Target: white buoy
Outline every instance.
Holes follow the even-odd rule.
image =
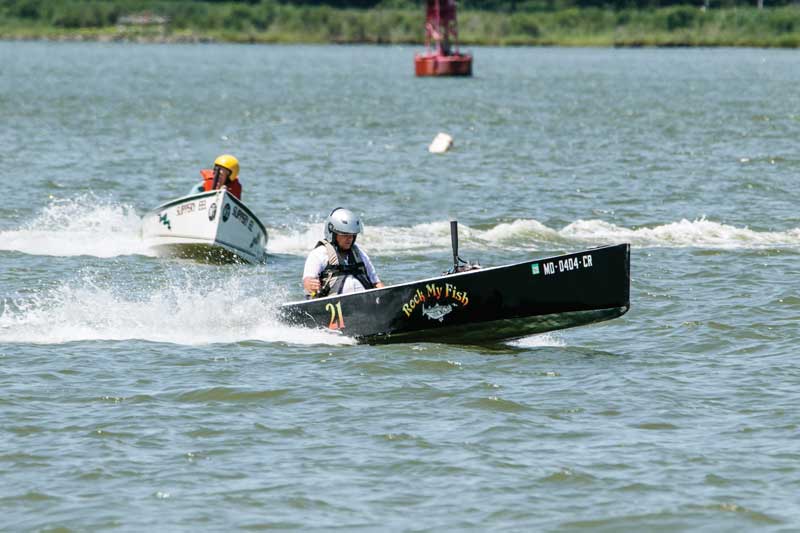
[[[453,145],[453,138],[446,133],[440,132],[434,139],[428,148],[430,153],[444,153],[448,151]]]

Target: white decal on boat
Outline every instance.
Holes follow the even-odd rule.
[[[592,257],[591,253],[580,257],[569,257],[565,259],[561,259],[556,262],[543,263],[543,270],[545,275],[551,275],[557,273],[555,272],[561,273],[593,267]]]
[[[445,305],[437,304],[432,307],[426,307],[423,303],[422,310],[422,314],[432,320],[437,320],[443,322],[445,316],[452,311],[454,306],[451,304]]]

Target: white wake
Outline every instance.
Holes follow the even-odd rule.
[[[290,327],[277,321],[277,303],[286,300],[282,291],[246,277],[232,277],[213,281],[197,279],[199,274],[187,272],[151,288],[131,288],[120,282],[116,285],[100,284],[91,275],[77,281],[64,283],[59,286],[22,299],[3,301],[0,307],[0,343],[24,343],[55,344],[91,340],[123,340],[132,339],[188,345],[202,345],[248,341],[281,342],[292,344],[351,344],[353,340],[322,330]]]
[[[78,256],[83,255],[107,258],[124,255],[152,255],[143,244],[140,234],[142,220],[133,207],[101,200],[92,194],[85,194],[71,199],[54,199],[37,217],[15,229],[0,232],[0,250],[17,251],[32,255],[61,256]]]

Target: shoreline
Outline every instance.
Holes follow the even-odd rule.
[[[424,42],[326,41],[292,39],[284,40],[268,38],[248,37],[232,39],[221,39],[206,35],[185,35],[164,37],[120,36],[109,36],[105,35],[89,36],[84,34],[44,35],[11,35],[0,34],[0,42],[92,43],[143,44],[228,44],[251,45],[277,45],[300,46],[306,45],[337,46],[400,46],[424,50],[425,46]],[[552,48],[556,47],[571,48],[625,48],[629,49],[644,48],[734,48],[773,49],[800,49],[800,44],[794,42],[787,44],[764,44],[718,41],[712,43],[685,42],[670,40],[662,42],[599,42],[593,39],[582,40],[578,39],[561,42],[553,41],[542,43],[502,43],[492,42],[470,43],[460,43],[460,47],[466,51],[471,47],[526,48]]]
[[[423,51],[426,46],[421,42],[406,42],[380,43],[368,41],[356,42],[330,42],[291,40],[249,39],[223,40],[201,36],[156,39],[152,38],[119,38],[75,36],[12,36],[0,35],[0,42],[10,43],[21,42],[64,43],[142,44],[177,45],[194,44],[198,45],[209,44],[302,46],[306,45],[323,46],[394,46],[414,48]],[[750,44],[718,42],[697,44],[677,42],[653,43],[614,43],[606,44],[591,42],[570,41],[527,44],[471,43],[461,43],[462,52],[468,52],[471,47],[526,48],[612,48],[624,49],[655,48],[667,49],[680,48],[738,48],[791,50],[800,48],[798,44]]]

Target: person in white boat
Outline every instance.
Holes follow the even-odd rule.
[[[231,155],[223,154],[215,159],[213,169],[204,169],[199,172],[204,179],[190,190],[190,194],[195,194],[201,192],[215,190],[225,186],[232,195],[241,200],[242,190],[241,184],[238,178],[239,174],[239,162],[237,158]]]
[[[368,255],[355,243],[357,235],[363,231],[363,226],[359,218],[350,210],[339,207],[332,211],[325,222],[324,239],[318,242],[306,260],[303,275],[303,289],[308,298],[316,298],[336,294],[343,294],[363,291],[367,289],[384,287]]]

